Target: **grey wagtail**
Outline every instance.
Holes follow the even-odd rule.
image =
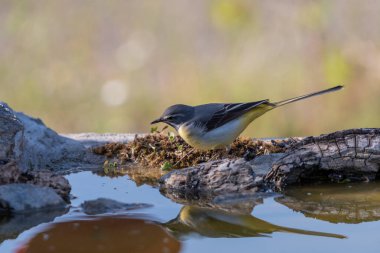
[[[304,99],[340,90],[344,86],[338,86],[328,89],[301,96],[272,103],[267,99],[255,102],[241,103],[213,103],[193,106],[178,104],[168,107],[160,118],[151,122],[151,124],[162,122],[167,124],[175,128],[181,137],[191,146],[202,150],[217,149],[226,147],[232,143],[251,122],[265,113],[277,107]]]

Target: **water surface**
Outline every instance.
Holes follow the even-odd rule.
[[[163,196],[157,189],[147,185],[138,185],[127,176],[115,177],[111,178],[97,175],[90,172],[83,172],[67,176],[72,186],[72,194],[76,197],[72,201],[72,206],[68,212],[51,221],[34,226],[11,239],[6,238],[0,246],[0,252],[165,252],[327,252],[378,252],[380,248],[380,183],[343,184],[337,185],[321,185],[291,188],[282,196],[273,196],[257,200],[245,200],[244,205],[231,206],[231,208],[217,209],[199,205],[184,205],[178,204]],[[92,200],[100,197],[104,197],[128,203],[144,203],[153,204],[151,208],[134,210],[123,213],[93,216],[89,216],[82,213],[79,206],[84,200]]]

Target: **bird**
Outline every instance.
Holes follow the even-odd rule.
[[[237,103],[211,103],[194,106],[179,104],[173,105],[167,108],[159,118],[151,122],[151,124],[164,123],[174,128],[183,140],[191,146],[200,150],[209,150],[227,148],[246,128],[252,121],[269,111],[287,104],[336,91],[340,90],[344,87],[339,85],[331,88],[292,98],[276,102],[271,102],[267,99],[253,102]]]
[[[305,230],[287,227],[279,226],[253,216],[251,212],[246,213],[239,209],[228,212],[222,209],[208,208],[196,206],[188,206],[186,205],[181,208],[180,212],[176,218],[165,223],[161,224],[168,229],[171,234],[177,237],[185,236],[189,234],[198,234],[212,238],[231,237],[267,237],[276,232],[283,232],[307,235],[329,237],[343,239],[347,237],[344,235]]]

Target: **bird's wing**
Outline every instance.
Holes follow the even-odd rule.
[[[220,108],[214,112],[212,116],[209,120],[205,121],[206,122],[203,127],[208,131],[219,127],[225,124],[230,121],[239,117],[248,112],[259,105],[268,103],[268,100],[263,100],[259,101],[246,103],[237,103],[225,104],[221,104]]]

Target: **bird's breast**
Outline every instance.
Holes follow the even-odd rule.
[[[244,118],[240,117],[225,124],[217,128],[213,129],[209,131],[205,131],[205,129],[198,127],[194,125],[184,125],[179,128],[178,132],[181,137],[190,145],[196,148],[204,150],[222,148],[232,143],[240,134],[247,126],[247,122]]]

